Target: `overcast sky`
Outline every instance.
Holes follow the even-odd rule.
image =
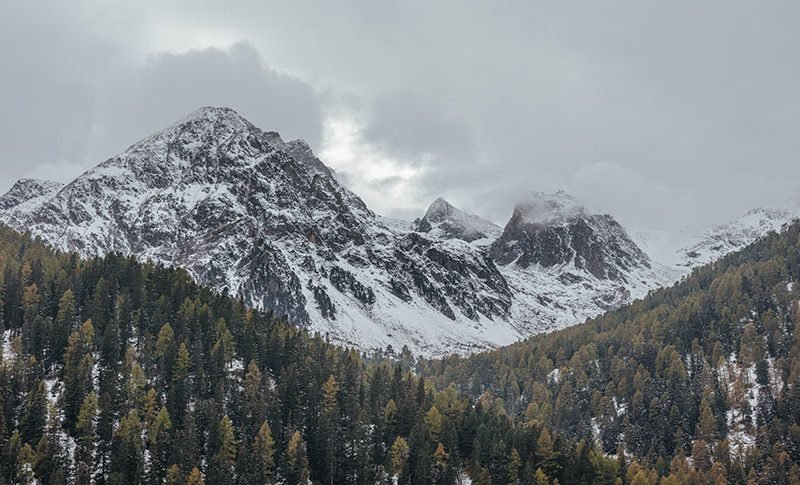
[[[44,2],[0,1],[0,148],[1,192],[22,176],[67,181],[147,135],[203,105],[229,105],[262,128],[279,131],[286,138],[304,138],[374,210],[391,216],[416,217],[437,195],[502,224],[525,192],[565,189],[596,210],[612,213],[628,227],[691,225],[722,222],[757,206],[789,206],[800,200],[800,28],[800,2],[792,1],[496,1],[379,2],[375,1],[141,1],[125,3],[77,0]]]

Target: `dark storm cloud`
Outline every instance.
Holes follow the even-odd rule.
[[[0,33],[3,89],[2,165],[13,178],[35,165],[60,161],[88,165],[203,104],[230,104],[262,127],[281,130],[286,137],[304,137],[320,148],[320,120],[345,112],[360,125],[361,162],[337,161],[336,170],[358,187],[375,180],[407,198],[402,204],[376,190],[364,193],[367,202],[384,212],[408,214],[439,195],[503,223],[516,199],[529,190],[569,190],[595,208],[611,212],[630,225],[679,225],[722,221],[755,206],[785,204],[800,189],[800,138],[796,135],[800,122],[800,31],[796,27],[800,2],[703,1],[643,2],[636,0],[569,2],[510,1],[377,2],[365,0],[321,2],[139,2],[123,11],[89,2],[33,7],[0,6],[16,23]],[[410,173],[363,176],[374,152],[386,167],[408,166]]]

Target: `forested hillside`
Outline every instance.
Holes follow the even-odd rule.
[[[421,370],[442,386],[455,384],[459,391],[492,405],[515,423],[542,423],[571,439],[598,442],[606,454],[634,456],[638,463],[624,473],[625,479],[637,483],[656,483],[661,475],[663,483],[800,483],[800,332],[795,332],[800,320],[800,240],[800,224],[796,223],[781,233],[772,235],[711,265],[700,268],[675,286],[652,293],[645,299],[575,327],[535,337],[503,349],[470,357],[421,362]]]
[[[511,418],[492,402],[469,400],[448,386],[440,392],[408,371],[408,363],[367,363],[355,352],[329,345],[323,339],[244,307],[242,302],[195,285],[184,271],[137,263],[132,258],[112,256],[84,261],[71,254],[54,253],[43,244],[0,227],[3,350],[0,368],[0,483],[222,484],[303,483],[352,484],[392,483],[463,483],[469,475],[475,483],[546,483],[557,476],[563,484],[602,479],[610,484],[618,475],[618,463],[585,443],[574,444],[536,420],[525,422]]]
[[[800,483],[800,338],[793,332],[800,319],[800,223],[699,270],[679,284],[589,322],[485,354],[414,363],[407,353],[400,362],[384,362],[326,343],[322,338],[247,308],[240,301],[193,284],[186,272],[137,262],[121,255],[84,261],[4,228],[0,230],[3,350],[0,368],[0,483],[245,483],[436,483],[515,484],[570,483]]]

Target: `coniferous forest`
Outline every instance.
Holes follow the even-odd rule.
[[[248,308],[238,300],[195,285],[184,271],[144,264],[116,255],[84,261],[7,229],[0,229],[0,264],[3,349],[0,370],[0,483],[197,484],[242,483],[398,484],[693,483],[800,483],[800,337],[794,330],[800,319],[800,224],[694,272],[682,282],[584,324],[471,357],[417,361],[405,352],[400,359],[381,359],[331,345],[325,339]]]

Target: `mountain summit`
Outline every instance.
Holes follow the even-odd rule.
[[[505,227],[501,236],[492,246],[490,253],[499,264],[504,265],[513,262],[524,269],[532,265],[550,268],[571,265],[577,270],[585,271],[599,279],[624,280],[626,273],[635,268],[650,269],[650,260],[628,236],[620,224],[610,215],[593,213],[583,206],[573,197],[563,191],[552,194],[537,193],[516,205],[511,218]]]
[[[491,222],[457,208],[439,196],[430,206],[423,217],[413,222],[413,229],[418,232],[427,233],[434,237],[446,239],[459,239],[468,242],[490,242],[498,237],[502,231],[500,227]]]
[[[460,353],[506,344],[541,331],[573,324],[620,305],[674,279],[642,253],[612,216],[594,214],[566,193],[535,194],[518,204],[504,229],[437,198],[423,217],[410,226],[391,222],[371,211],[359,197],[346,188],[303,140],[284,141],[277,132],[261,130],[230,108],[205,107],[135,144],[64,185],[42,181],[22,180],[0,199],[0,221],[16,229],[30,232],[62,250],[75,251],[87,257],[115,252],[184,269],[197,281],[240,298],[246,303],[322,333],[334,341],[364,349],[409,347],[412,351],[428,355]]]
[[[645,295],[649,291],[671,282],[677,277],[675,272],[653,262],[629,237],[620,224],[611,215],[594,213],[566,192],[561,191],[553,194],[534,193],[517,204],[501,235],[489,246],[488,254],[498,265],[515,295],[515,304],[512,309],[513,320],[523,326],[537,325],[555,328],[581,321]]]

